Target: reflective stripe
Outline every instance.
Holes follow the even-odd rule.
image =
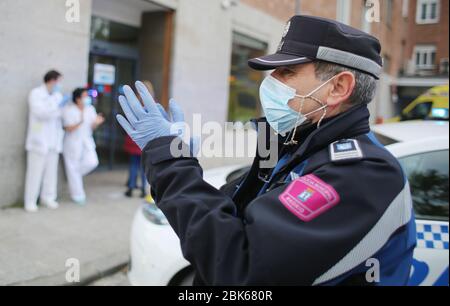
[[[367,58],[348,52],[327,47],[320,46],[318,50],[316,58],[322,60],[323,60],[353,68],[370,73],[378,77],[380,76],[382,69],[380,65],[373,61]]]
[[[276,61],[272,61],[264,60],[260,58],[259,58],[254,59],[265,63],[275,64],[282,63],[286,63],[290,62],[304,60],[309,58],[305,57],[299,57],[299,58],[287,60]]]
[[[379,251],[388,241],[390,237],[394,234],[396,230],[405,225],[411,220],[412,214],[412,203],[409,183],[407,182],[402,190],[389,206],[383,215],[369,232],[347,255],[320,277],[316,279],[313,285],[318,285],[327,282],[353,269],[361,264]]]

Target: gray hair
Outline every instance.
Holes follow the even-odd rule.
[[[315,73],[317,78],[324,82],[328,80],[339,73],[347,71],[352,73],[355,77],[356,84],[354,89],[352,93],[349,98],[349,102],[351,105],[362,104],[368,104],[374,99],[376,91],[377,85],[377,80],[372,76],[366,73],[360,71],[335,64],[330,63],[321,61],[314,62],[315,69]]]

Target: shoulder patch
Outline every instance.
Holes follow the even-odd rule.
[[[329,145],[330,158],[333,163],[346,163],[358,161],[363,158],[363,154],[361,149],[357,140],[353,139],[344,139],[333,143]]]
[[[333,207],[337,205],[340,201],[340,197],[336,191],[331,185],[327,184],[313,174],[310,174],[299,178],[292,182],[279,197],[279,199],[284,206],[293,214],[303,221],[308,222],[314,219]]]

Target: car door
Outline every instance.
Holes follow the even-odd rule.
[[[399,158],[409,180],[411,187],[412,198],[417,221],[417,246],[414,255],[414,261],[410,283],[410,285],[435,286],[449,286],[449,196],[448,192],[449,180],[449,150],[444,150],[422,153]]]

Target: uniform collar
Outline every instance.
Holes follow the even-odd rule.
[[[369,121],[370,114],[366,104],[354,106],[347,111],[332,118],[326,119],[318,129],[315,125],[306,125],[298,129],[296,137],[299,141],[299,145],[286,148],[283,144],[288,136],[284,137],[280,136],[275,140],[271,136],[274,132],[265,118],[255,119],[251,120],[258,132],[258,137],[262,137],[262,131],[257,129],[262,122],[265,129],[266,143],[270,143],[270,146],[278,146],[278,152],[282,153],[287,151],[292,154],[291,160],[287,163],[286,167],[295,162],[307,159],[311,154],[320,150],[326,147],[330,144],[341,139],[350,138],[370,132]]]
[[[334,142],[343,139],[352,138],[363,134],[367,134],[370,130],[369,123],[370,114],[366,104],[362,105],[358,105],[353,107],[347,111],[333,118],[326,122],[319,128],[312,130],[302,143],[297,148],[288,164],[301,160],[305,160],[312,154],[328,146]]]

